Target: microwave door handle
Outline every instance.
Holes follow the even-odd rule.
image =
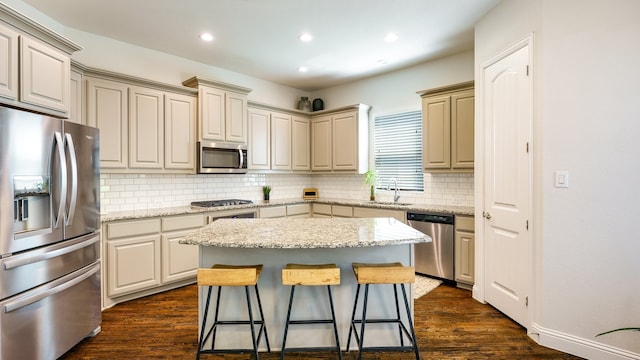
[[[78,183],[78,166],[75,149],[74,143],[71,134],[65,132],[65,143],[67,146],[70,160],[71,172],[71,195],[69,207],[66,217],[65,225],[70,226],[73,222],[77,203]]]
[[[240,169],[244,168],[245,159],[244,158],[243,150],[241,149],[239,149],[240,163],[239,169],[240,167]]]
[[[54,216],[54,222],[53,224],[54,228],[58,228],[61,226],[61,222],[64,215],[65,205],[67,193],[67,167],[65,154],[64,149],[64,142],[62,136],[59,132],[55,132],[55,139],[58,158],[59,156],[60,169],[59,169],[61,178],[59,190],[60,194],[59,198],[59,202],[57,212],[53,214]]]

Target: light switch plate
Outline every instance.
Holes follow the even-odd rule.
[[[556,188],[568,188],[569,186],[569,172],[567,171],[555,171],[555,179],[554,184]]]

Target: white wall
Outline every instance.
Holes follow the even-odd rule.
[[[633,0],[600,1],[508,0],[499,5],[476,26],[476,66],[531,32],[535,35],[535,111],[534,141],[535,173],[534,202],[536,223],[534,229],[537,255],[534,324],[540,333],[540,343],[588,358],[640,359],[640,333],[628,331],[595,337],[600,332],[621,327],[640,327],[640,283],[637,263],[640,255],[640,240],[635,234],[640,176],[640,164],[636,156],[640,151],[640,109],[637,105],[640,55],[640,2]],[[555,170],[569,170],[571,187],[559,190],[552,185]]]

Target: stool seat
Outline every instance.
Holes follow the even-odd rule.
[[[405,266],[397,261],[392,263],[352,263],[352,268],[358,284],[356,292],[348,338],[347,349],[349,350],[352,333],[355,337],[359,349],[358,360],[362,359],[363,351],[413,351],[416,359],[420,359],[414,327],[404,284],[415,282],[415,268],[411,266]],[[396,318],[383,318],[367,319],[367,309],[369,290],[369,285],[393,285],[394,290]],[[365,324],[388,324],[390,323],[398,324],[400,346],[386,346],[364,347]],[[405,325],[401,319],[397,286],[401,287],[409,329]],[[356,310],[358,306],[360,289],[363,284],[365,288],[363,297],[362,314],[360,319],[356,319]],[[411,343],[408,347],[404,345],[404,337],[409,339]]]
[[[239,353],[252,352],[257,360],[258,356],[258,346],[263,334],[269,353],[270,347],[257,283],[263,269],[263,265],[237,265],[215,264],[210,269],[197,269],[197,285],[208,287],[206,302],[203,317],[196,359],[199,359],[201,354],[232,353]],[[219,320],[221,293],[224,286],[244,287],[249,320]],[[252,349],[215,349],[216,334],[219,327],[226,325],[249,325],[251,331]],[[215,314],[213,324],[206,330],[208,314],[213,286],[218,288]],[[249,287],[254,287],[260,318],[254,319]],[[211,346],[209,350],[204,350],[204,344],[211,336]],[[260,326],[256,334],[255,326]]]
[[[340,268],[333,264],[319,264],[315,265],[307,264],[296,264],[288,263],[282,270],[282,281],[283,285],[291,285],[291,289],[284,332],[280,359],[283,360],[286,351],[315,351],[335,349],[339,359],[343,359],[340,346],[331,290],[331,285],[340,285]],[[291,320],[291,313],[296,286],[322,286],[326,285],[331,315],[331,319],[317,319]],[[286,342],[288,333],[289,325],[310,325],[313,324],[332,324],[336,344],[335,348],[322,347],[308,348],[286,348]]]

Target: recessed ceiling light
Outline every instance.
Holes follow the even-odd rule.
[[[387,42],[392,42],[397,40],[398,39],[398,35],[395,33],[390,33],[386,35],[384,39]]]
[[[212,34],[208,33],[202,33],[200,36],[200,38],[204,41],[211,41],[215,38],[214,37]]]
[[[304,33],[299,36],[299,39],[304,42],[309,42],[313,40],[313,36],[311,34],[307,33]]]
[[[298,68],[298,71],[301,72],[307,72],[309,69],[306,67],[302,66]]]

